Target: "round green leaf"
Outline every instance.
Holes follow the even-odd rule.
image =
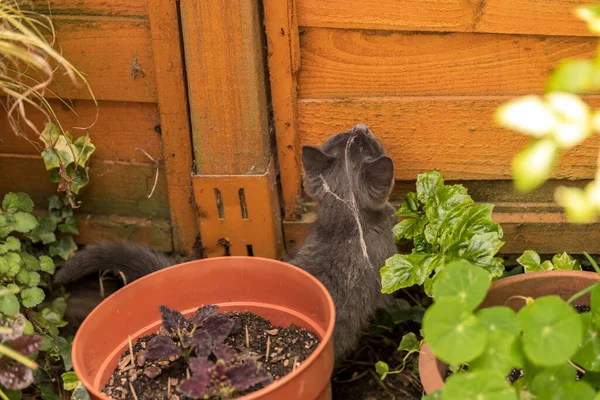
[[[574,380],[574,377],[570,379],[566,379],[553,371],[547,371],[545,370],[534,377],[531,387],[532,392],[536,395],[538,399],[551,400],[593,400],[595,392],[590,385],[584,382]]]
[[[11,315],[19,312],[20,308],[19,302],[17,298],[14,294],[6,294],[0,298],[0,312],[5,315]]]
[[[433,286],[433,296],[436,301],[443,299],[450,298],[457,299],[464,309],[468,311],[474,310],[484,299],[491,284],[491,280],[489,274],[483,269],[466,261],[462,260],[449,263],[438,275]]]
[[[515,185],[518,190],[523,192],[534,190],[543,184],[547,179],[554,164],[558,151],[556,144],[551,140],[547,139],[543,139],[535,142],[515,156],[512,161],[512,171]]]
[[[514,336],[520,334],[521,329],[517,315],[511,308],[500,306],[486,308],[477,312],[476,315],[480,322],[481,322],[488,332],[501,331],[506,332]]]
[[[13,229],[18,232],[23,233],[27,233],[33,229],[37,226],[37,222],[36,218],[32,215],[28,213],[22,212],[16,212],[13,217]]]
[[[583,326],[583,339],[580,344],[577,353],[573,356],[572,361],[579,365],[587,371],[600,371],[600,337],[599,335],[600,331],[592,324],[592,316],[588,313],[581,313],[579,316]]]
[[[484,351],[481,356],[470,362],[469,366],[472,371],[483,370],[491,370],[500,372],[505,375],[508,375],[511,371],[516,366],[512,356],[511,350],[517,338],[515,335],[502,331],[494,331],[488,333],[487,343]]]
[[[569,305],[557,296],[548,296],[539,298],[519,311],[518,315],[523,332],[523,348],[526,355],[534,364],[545,366],[554,366],[567,362],[576,352],[582,337],[582,324],[576,311]]]
[[[34,307],[41,303],[45,299],[45,294],[42,289],[35,287],[33,288],[28,288],[24,289],[21,293],[21,297],[23,301],[23,306],[30,308]]]
[[[388,364],[382,361],[378,361],[375,366],[376,371],[379,376],[380,376],[381,380],[385,379],[389,371],[389,367]]]
[[[487,334],[484,327],[473,314],[464,310],[464,305],[458,300],[454,298],[445,298],[435,302],[425,313],[422,324],[425,337],[437,357],[445,362],[458,364],[468,362],[478,357],[484,350],[487,338]]]
[[[453,375],[446,381],[443,396],[443,400],[517,400],[517,395],[515,390],[505,378],[503,373],[495,371],[478,371],[470,373],[460,373]]]

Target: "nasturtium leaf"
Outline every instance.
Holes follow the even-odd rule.
[[[412,217],[414,218],[419,216],[419,203],[417,198],[417,194],[413,192],[409,192],[404,201],[394,215],[404,217]]]
[[[455,298],[446,298],[436,301],[425,313],[422,324],[425,337],[437,357],[448,363],[466,363],[478,357],[483,353],[487,340],[487,333],[484,327],[473,314],[465,310],[464,304]]]
[[[79,384],[79,380],[77,376],[74,372],[70,371],[62,374],[61,373],[61,378],[63,382],[63,389],[67,391],[71,391],[77,388],[78,384]]]
[[[45,294],[43,290],[37,287],[28,288],[24,289],[21,293],[22,303],[24,307],[30,308],[34,307],[41,303],[45,299]]]
[[[511,349],[517,338],[516,336],[501,330],[488,332],[488,340],[484,352],[478,357],[469,363],[470,371],[492,370],[500,372],[507,376],[512,370],[516,366],[511,353]]]
[[[491,285],[491,280],[489,274],[483,269],[464,260],[452,262],[446,265],[444,269],[440,271],[433,286],[433,295],[436,301],[448,298],[456,299],[460,303],[462,308],[467,311],[473,311],[484,299],[488,290]]]
[[[0,297],[0,313],[7,315],[11,315],[17,313],[20,309],[20,305],[18,299],[15,294],[7,294]]]
[[[73,253],[77,250],[77,246],[74,241],[73,237],[68,235],[62,237],[59,241],[55,242],[50,245],[49,250],[50,256],[57,256],[63,259],[63,260],[67,260],[70,256]]]
[[[444,181],[442,176],[440,172],[436,170],[420,174],[417,176],[416,187],[417,192],[416,195],[419,201],[424,204],[427,204],[430,199],[435,195],[438,189],[444,186]]]
[[[564,364],[557,368],[544,369],[535,375],[530,386],[532,393],[536,395],[538,399],[559,400],[593,400],[594,392],[587,383],[575,381],[576,374],[576,370],[568,364]]]
[[[212,315],[204,320],[202,326],[202,330],[206,331],[211,337],[213,342],[213,346],[218,343],[222,343],[227,337],[230,333],[235,323],[226,316],[222,315]]]
[[[571,360],[587,371],[600,371],[600,331],[592,322],[592,317],[590,313],[581,313],[579,317],[583,326],[583,339],[579,345],[577,353],[573,356]]]
[[[488,332],[502,331],[514,336],[520,335],[520,324],[516,313],[511,308],[500,306],[486,308],[479,310],[476,314],[476,316]]]
[[[556,144],[550,138],[536,141],[527,147],[515,156],[512,161],[512,171],[515,187],[520,191],[524,192],[534,190],[543,184],[548,178],[555,161],[558,151]]]
[[[164,329],[172,335],[176,335],[178,331],[184,330],[187,326],[187,322],[184,316],[178,311],[167,307],[162,304],[159,308],[162,319],[162,325]]]
[[[461,373],[453,375],[446,380],[443,395],[443,400],[518,400],[516,391],[505,378],[505,375],[497,371],[475,371],[477,372]]]
[[[150,361],[158,360],[163,359],[163,360],[178,356],[182,353],[182,349],[177,347],[171,338],[161,335],[159,335],[154,337],[148,342],[145,353],[145,358]]]
[[[258,384],[263,384],[265,385],[272,382],[272,377],[263,369],[259,367],[259,365],[253,362],[245,362],[243,363],[234,365],[225,371],[225,375],[229,379],[231,386],[238,391],[242,391]]]
[[[396,241],[400,241],[402,239],[411,239],[423,233],[427,220],[425,217],[413,218],[409,217],[404,219],[397,224],[393,227],[393,231]]]
[[[561,254],[557,254],[553,256],[552,261],[555,270],[581,270],[581,266],[579,262],[575,259],[565,252]]]
[[[386,260],[386,264],[381,268],[380,272],[382,280],[382,292],[390,294],[395,292],[399,289],[412,286],[416,284],[421,286],[431,271],[424,262],[430,256],[426,254],[410,254],[406,255],[400,254],[396,254]]]
[[[27,213],[31,213],[33,209],[34,204],[30,197],[25,193],[20,192],[18,193],[11,193],[6,194],[4,198],[2,203],[2,207],[4,211],[10,214],[13,214],[18,211],[22,211]]]
[[[442,400],[443,398],[443,392],[441,389],[430,394],[423,396],[421,400]]]
[[[13,221],[12,225],[14,230],[20,233],[25,233],[29,232],[36,227],[38,223],[35,217],[31,214],[20,211],[13,214]]]
[[[382,361],[378,361],[375,365],[375,368],[377,373],[380,377],[381,380],[384,380],[387,376],[389,371],[389,367],[387,363]]]
[[[47,256],[40,256],[39,258],[41,271],[53,274],[55,270],[55,266],[54,262],[51,257]]]
[[[19,251],[21,248],[21,244],[20,240],[13,236],[8,236],[3,244],[0,244],[0,255],[5,254],[9,251]]]
[[[546,296],[537,299],[531,304],[527,305],[519,311],[518,315],[523,333],[523,348],[526,355],[534,364],[541,366],[555,366],[566,362],[575,354],[582,338],[582,323],[576,311],[558,296]]]
[[[401,342],[398,348],[398,351],[406,351],[410,353],[413,352],[418,351],[420,347],[420,342],[417,338],[415,334],[413,332],[409,332],[411,333],[406,334],[402,337]]]
[[[0,385],[10,390],[22,390],[28,387],[33,381],[33,374],[31,369],[19,363],[13,363],[13,364],[0,370]]]

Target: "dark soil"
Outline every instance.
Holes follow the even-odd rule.
[[[320,342],[316,335],[306,330],[293,325],[287,328],[273,326],[267,320],[248,312],[242,313],[227,313],[228,317],[236,322],[235,326],[225,342],[238,351],[248,353],[262,363],[264,368],[270,373],[274,380],[281,378],[299,366],[316,348]],[[143,350],[150,339],[157,334],[153,334],[141,338],[133,345],[136,362],[134,366],[127,362],[129,358],[129,349],[123,352],[117,368],[111,377],[108,384],[103,391],[113,399],[128,400],[136,400],[131,391],[132,386],[139,400],[184,400],[189,398],[178,394],[177,385],[186,378],[187,368],[184,360],[180,358],[172,362],[146,362],[143,358]],[[260,389],[262,385],[257,385],[233,397],[240,396]],[[246,349],[246,325],[248,329],[250,347]],[[267,342],[269,349],[268,360],[265,360],[267,349]]]

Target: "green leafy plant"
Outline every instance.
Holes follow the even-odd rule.
[[[56,267],[66,260],[77,248],[72,235],[78,234],[77,221],[67,199],[54,196],[49,198],[48,215],[37,217],[32,214],[34,203],[25,193],[9,193],[4,196],[0,210],[0,291],[3,295],[0,299],[0,313],[4,320],[13,320],[19,315],[25,315],[23,322],[25,333],[35,333],[43,339],[39,360],[40,368],[36,370],[35,383],[43,399],[51,399],[54,392],[50,386],[58,381],[58,370],[70,371],[72,367],[70,354],[72,338],[63,338],[58,330],[67,324],[63,319],[66,308],[66,293],[50,293],[51,277]],[[73,377],[69,377],[69,385],[73,387]],[[54,296],[47,298],[47,292]],[[16,329],[13,325],[10,329]]]
[[[410,192],[396,214],[404,219],[392,228],[397,241],[410,240],[414,243],[411,254],[397,254],[388,259],[381,269],[382,285],[382,292],[389,293],[414,285],[424,285],[426,293],[430,295],[432,286],[437,276],[447,263],[453,260],[468,260],[486,270],[491,277],[500,277],[504,270],[501,258],[495,256],[504,243],[502,242],[503,232],[499,224],[492,220],[493,204],[475,204],[463,185],[445,185],[442,176],[437,170],[418,175],[415,192]]]
[[[540,256],[535,251],[527,250],[516,260],[520,265],[524,267],[524,273],[533,272],[555,270],[582,270],[580,263],[565,252],[561,254],[557,254],[553,256],[552,260],[548,260],[541,262]]]
[[[50,93],[65,106],[74,112],[70,104],[49,88],[59,70],[69,77],[74,84],[82,82],[96,105],[96,99],[84,75],[80,72],[56,50],[55,31],[50,17],[21,7],[22,2],[15,0],[3,0],[0,4],[0,104],[5,111],[7,119],[13,131],[26,139],[40,151],[48,170],[53,170],[51,177],[53,181],[59,183],[58,189],[66,194],[73,207],[76,207],[72,197],[88,182],[86,163],[94,148],[87,135],[74,141],[70,133],[64,130],[51,104],[46,98],[46,93]],[[47,122],[45,128],[38,127],[27,115],[31,111],[42,114]],[[41,141],[31,140],[27,135],[24,128],[32,130]],[[74,129],[88,130],[89,126]]]
[[[540,187],[548,178],[561,153],[583,143],[589,136],[600,131],[600,112],[592,110],[578,95],[585,93],[596,93],[600,88],[600,53],[593,59],[572,59],[560,61],[547,81],[544,96],[529,95],[511,100],[503,104],[497,109],[495,117],[498,124],[505,128],[525,134],[535,139],[528,146],[514,157],[512,164],[512,175],[517,189],[526,192]],[[594,180],[583,189],[573,187],[559,186],[554,193],[555,200],[565,209],[566,219],[571,222],[588,223],[596,221],[600,210],[600,169],[598,169]],[[579,8],[576,12],[579,17],[588,24],[588,28],[596,34],[600,34],[600,5],[596,4]]]
[[[600,325],[600,285],[596,284],[574,296],[566,302],[557,296],[546,296],[534,299],[523,293],[522,299],[526,304],[517,314],[510,307],[500,306],[476,310],[484,299],[491,284],[491,277],[487,270],[464,260],[450,263],[441,271],[433,286],[434,303],[425,313],[423,320],[424,337],[438,359],[451,364],[466,364],[462,371],[453,374],[446,381],[444,390],[425,397],[429,399],[459,400],[471,398],[518,399],[532,398],[547,399],[595,399],[600,388],[599,374],[600,368],[600,339],[597,335]],[[591,292],[591,311],[578,314],[571,304],[587,292]],[[522,370],[520,377],[512,386],[506,377],[514,368]],[[584,374],[576,381],[577,372]]]

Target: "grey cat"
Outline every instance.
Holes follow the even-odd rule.
[[[334,338],[336,364],[345,359],[356,347],[362,331],[366,328],[377,309],[388,305],[389,297],[381,293],[379,269],[384,265],[386,259],[397,252],[392,231],[394,209],[387,201],[393,185],[393,163],[366,125],[360,124],[348,131],[331,136],[321,147],[303,146],[302,157],[304,172],[304,188],[317,202],[316,219],[300,248],[286,261],[309,272],[325,285],[333,297],[337,314]],[[120,270],[131,281],[158,270],[175,264],[174,260],[136,244],[124,242],[103,242],[78,251],[57,271],[55,283],[66,283],[78,280],[91,273],[107,269]]]

